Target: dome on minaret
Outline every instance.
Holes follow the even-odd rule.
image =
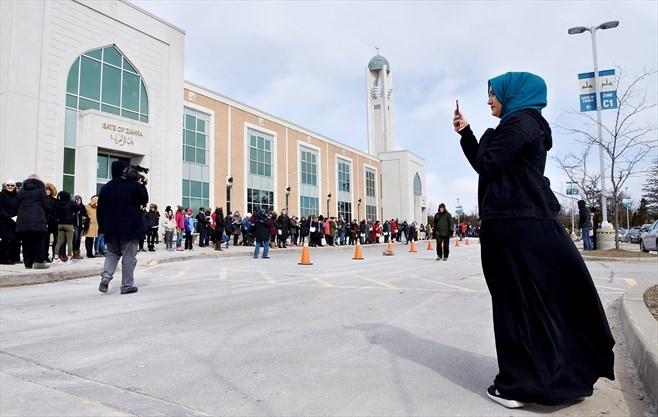
[[[390,65],[386,58],[382,56],[379,53],[371,59],[368,64],[368,67],[370,71],[377,71],[382,69],[385,64],[387,68],[387,72],[390,72]]]

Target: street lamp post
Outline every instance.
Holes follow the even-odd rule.
[[[576,239],[577,237],[575,230],[575,219],[574,200],[574,196],[573,192],[574,192],[573,170],[579,166],[575,165],[577,166],[573,166],[565,167],[570,169],[570,175],[569,182],[566,195],[570,196],[570,207],[572,222],[571,235],[573,239]]]
[[[357,203],[357,222],[361,221],[360,220],[360,207],[362,200],[361,198],[358,198]]]
[[[627,230],[631,230],[630,229],[629,223],[630,225],[629,218],[629,208],[630,204],[624,204],[626,205],[627,217]],[[628,198],[628,187],[625,187],[626,194],[626,198]]]
[[[330,217],[330,212],[329,208],[330,206],[330,202],[332,195],[330,192],[328,195],[327,193],[327,218]]]
[[[608,21],[597,26],[587,27],[581,26],[568,29],[568,35],[579,34],[589,31],[591,35],[594,71],[595,82],[594,87],[597,118],[600,164],[601,187],[602,197],[602,217],[601,228],[606,229],[610,228],[607,218],[607,207],[605,177],[604,152],[602,142],[601,108],[600,104],[601,100],[599,96],[599,78],[596,39],[596,30],[600,29],[604,30],[608,29],[615,28],[619,25],[619,21]]]
[[[291,190],[291,187],[289,186],[286,187],[285,200],[286,200],[285,207],[287,213],[289,210],[289,198]]]

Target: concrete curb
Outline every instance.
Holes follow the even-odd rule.
[[[0,277],[0,288],[5,287],[9,287],[39,284],[97,276],[100,276],[103,267],[95,266],[88,267],[74,270],[53,270],[45,273],[35,274],[7,274]],[[198,259],[247,256],[251,254],[243,251],[242,252],[210,253],[206,253],[158,259],[153,259],[143,263],[138,263],[138,267],[148,267],[166,263],[180,262]],[[119,264],[117,271],[122,270]]]
[[[654,408],[658,407],[658,323],[650,313],[645,304],[643,296],[648,287],[637,286],[630,289],[623,295],[621,309],[621,323],[627,346],[636,368],[640,379],[644,385],[645,390]]]
[[[583,259],[588,260],[592,260],[615,261],[621,261],[644,262],[658,262],[658,257],[652,258],[639,258],[630,257],[626,258],[614,257],[604,257],[592,256],[582,255]]]

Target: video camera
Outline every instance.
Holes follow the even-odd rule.
[[[146,176],[150,170],[147,168],[145,168],[138,165],[133,165],[131,164],[126,166],[120,176],[121,179],[126,180],[134,180],[144,184],[147,182]]]

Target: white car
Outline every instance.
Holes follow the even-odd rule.
[[[648,230],[642,233],[640,239],[640,249],[644,252],[648,252],[652,250],[658,251],[658,219],[650,226]]]

